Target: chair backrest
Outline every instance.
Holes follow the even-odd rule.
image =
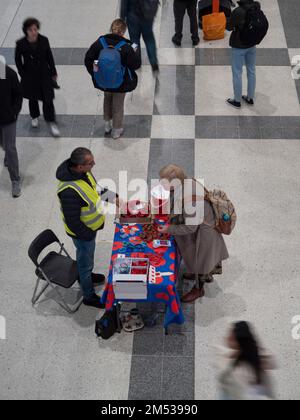
[[[38,258],[42,251],[50,245],[56,242],[59,243],[61,242],[59,240],[52,230],[46,230],[45,231],[38,235],[31,244],[28,251],[28,254],[30,258],[37,267],[38,265]]]

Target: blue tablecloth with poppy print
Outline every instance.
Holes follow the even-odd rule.
[[[140,238],[143,231],[142,225],[116,225],[108,283],[102,297],[102,302],[106,304],[106,310],[111,310],[116,302],[113,284],[113,265],[119,254],[127,255],[125,257],[140,258],[149,258],[150,264],[155,267],[157,272],[162,273],[174,273],[166,277],[157,277],[156,284],[148,283],[148,295],[147,300],[139,301],[134,302],[161,302],[165,303],[167,308],[165,318],[164,327],[167,328],[171,323],[183,324],[185,320],[182,312],[179,295],[176,289],[176,281],[179,270],[180,260],[174,239],[170,238],[172,246],[168,248],[164,247],[155,249],[152,242],[146,243]],[[126,235],[127,230],[132,233],[124,240],[124,230]],[[130,248],[130,252],[128,252],[128,244],[133,244]],[[135,231],[134,235],[131,234]]]

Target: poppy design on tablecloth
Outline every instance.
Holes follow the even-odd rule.
[[[112,284],[108,284],[103,295],[102,300],[106,302],[106,310],[111,310],[114,304],[115,299],[115,295]]]
[[[170,270],[171,271],[175,271],[175,264],[173,263],[169,266]]]
[[[148,258],[151,265],[156,268],[158,274],[169,272],[175,273],[168,276],[158,276],[155,284],[148,284],[148,297],[147,301],[152,302],[158,301],[166,303],[167,309],[164,326],[166,327],[172,323],[183,324],[184,318],[180,305],[180,300],[175,287],[180,260],[178,256],[174,241],[171,237],[172,244],[171,248],[162,247],[155,249],[151,240],[141,251],[139,245],[142,239],[143,228],[141,225],[129,226],[122,226],[118,225],[116,228],[112,253],[108,283],[102,297],[102,302],[106,304],[106,310],[112,310],[116,298],[113,285],[113,265],[119,254],[125,254],[122,250],[126,241],[136,246],[136,253],[131,251],[135,251],[134,247],[130,252],[126,252],[126,256],[134,258]],[[130,235],[130,231],[133,227],[137,230],[135,235]],[[125,232],[129,232],[129,237],[123,240],[122,236]]]
[[[113,247],[113,251],[117,251],[123,248],[123,246],[124,246],[122,242],[116,241],[118,242],[114,242]]]
[[[175,261],[176,256],[174,252],[172,252],[171,254],[170,252],[169,258],[174,261]]]
[[[165,266],[166,262],[166,261],[162,256],[153,254],[149,254],[151,255],[148,255],[150,263],[152,266],[157,267]]]
[[[166,293],[158,293],[155,295],[157,299],[168,301],[170,300],[170,298],[168,294]]]

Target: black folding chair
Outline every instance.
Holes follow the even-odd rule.
[[[72,307],[66,302],[62,294],[57,286],[66,289],[70,289],[79,278],[76,261],[72,259],[66,250],[63,243],[61,243],[55,234],[50,230],[45,230],[33,241],[29,248],[28,255],[36,267],[37,280],[32,300],[32,304],[35,305],[46,290],[50,286],[54,292],[54,300],[65,310],[69,313],[75,313],[79,308],[83,300],[82,295],[80,298]],[[38,261],[40,255],[46,248],[54,243],[58,243],[60,247],[59,253],[52,251],[43,258],[41,262]],[[41,280],[47,282],[38,293],[38,291]]]

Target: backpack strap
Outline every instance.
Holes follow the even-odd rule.
[[[109,48],[109,46],[104,36],[103,36],[99,38],[99,41],[102,46],[104,49]]]
[[[124,40],[123,40],[119,42],[114,48],[117,50],[121,49],[123,46],[127,45],[127,42]]]

